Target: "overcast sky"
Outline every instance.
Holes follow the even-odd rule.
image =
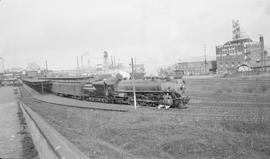
[[[168,65],[194,57],[203,56],[203,45],[206,44],[208,56],[215,56],[215,46],[222,44],[232,39],[232,19],[240,19],[240,24],[244,30],[253,40],[258,41],[258,35],[261,34],[265,37],[265,44],[269,49],[270,43],[270,0],[153,0],[2,0],[0,3],[0,57],[4,58],[6,67],[25,67],[27,63],[34,62],[44,67],[47,59],[50,69],[67,69],[76,68],[76,56],[80,56],[88,51],[89,55],[85,56],[85,60],[89,58],[92,65],[96,64],[99,59],[93,57],[101,57],[104,50],[108,51],[109,55],[116,56],[116,61],[128,63],[131,57],[136,57],[137,63],[145,63],[147,71],[154,70],[159,67]]]

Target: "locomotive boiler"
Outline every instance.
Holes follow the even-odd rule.
[[[156,81],[148,80],[135,80],[134,82],[136,94],[136,98],[139,105],[146,106],[150,106],[167,105],[171,107],[175,107],[180,108],[185,106],[188,102],[189,101],[189,97],[184,97],[179,93],[173,90],[169,89],[164,89],[163,83],[165,83],[163,81],[155,80]],[[122,81],[116,84],[115,87],[115,94],[118,96],[122,97],[122,100],[127,101],[128,105],[133,103],[133,82],[130,80],[125,80],[127,81]]]

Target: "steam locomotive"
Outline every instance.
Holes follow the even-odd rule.
[[[179,88],[182,93],[179,92],[172,89],[165,88],[164,82],[160,80],[127,80],[111,79],[109,80],[104,80],[83,82],[71,81],[67,82],[53,81],[51,91],[55,94],[61,96],[69,97],[84,100],[96,102],[112,103],[125,104],[133,104],[134,102],[133,85],[135,85],[136,95],[136,100],[139,105],[144,106],[154,106],[165,105],[171,107],[179,108],[183,108],[189,101],[189,97],[184,95],[184,84]]]

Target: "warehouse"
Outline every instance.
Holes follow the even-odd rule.
[[[177,69],[182,71],[184,75],[202,75],[214,73],[216,72],[216,61],[212,60],[210,61],[203,61],[187,62],[182,62],[178,63],[176,67]]]

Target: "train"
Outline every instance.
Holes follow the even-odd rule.
[[[52,81],[51,92],[56,95],[61,96],[96,102],[126,104],[130,105],[134,104],[133,86],[135,86],[136,97],[136,101],[138,105],[156,107],[161,105],[170,107],[171,108],[185,108],[188,103],[190,99],[187,95],[186,97],[184,89],[185,89],[184,82],[179,86],[179,90],[177,91],[166,86],[164,81],[160,80],[140,80],[142,79],[134,80],[110,79],[106,80],[72,81]]]

